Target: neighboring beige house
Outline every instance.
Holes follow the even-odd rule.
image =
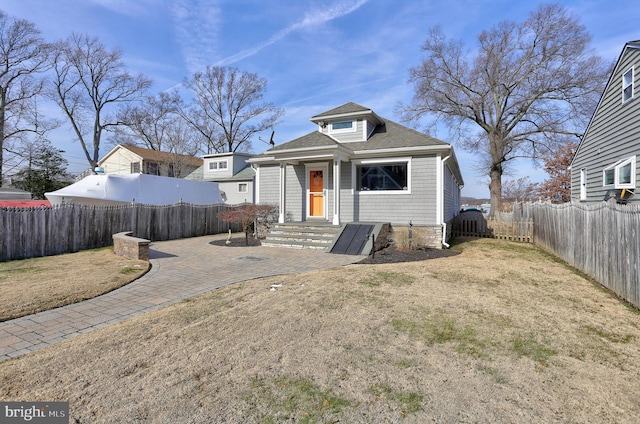
[[[103,173],[109,175],[138,174],[143,174],[181,178],[185,177],[198,168],[202,166],[203,160],[194,156],[182,155],[148,149],[127,145],[117,145],[99,161],[99,173]]]
[[[231,204],[254,203],[254,189],[255,171],[246,161],[255,156],[248,153],[222,153],[203,155],[204,165],[185,178],[219,183],[218,185],[226,204]]]

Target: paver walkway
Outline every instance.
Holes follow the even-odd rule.
[[[262,247],[223,247],[210,245],[210,240],[221,239],[219,235],[152,243],[150,247],[150,261],[153,267],[146,275],[127,286],[90,300],[0,323],[0,361],[20,355],[127,319],[233,283],[264,277],[338,267],[360,261],[363,256],[329,254],[317,251]]]

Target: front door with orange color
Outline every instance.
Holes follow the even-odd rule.
[[[323,170],[309,170],[309,216],[314,217],[324,217],[324,175]]]

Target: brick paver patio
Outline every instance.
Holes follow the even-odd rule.
[[[219,235],[152,243],[150,249],[151,270],[143,277],[124,287],[93,299],[28,316],[0,323],[0,361],[8,359],[127,319],[216,289],[231,284],[256,278],[338,267],[360,261],[364,256],[336,255],[317,251],[260,247],[223,247],[210,245],[210,241],[221,238]]]

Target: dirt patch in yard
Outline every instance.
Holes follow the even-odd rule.
[[[357,264],[326,271],[260,279],[241,283],[0,363],[0,400],[49,400],[70,401],[71,423],[177,423],[375,422],[610,423],[640,422],[640,385],[640,315],[591,281],[533,246],[493,240],[472,240],[454,246],[462,253],[451,257],[397,264]]]

